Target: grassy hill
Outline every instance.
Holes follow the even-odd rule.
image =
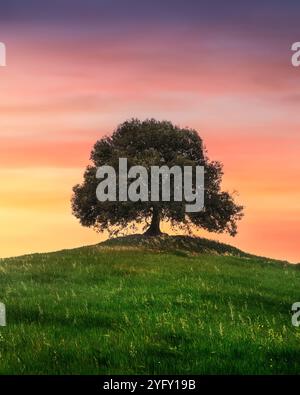
[[[291,325],[291,305],[300,299],[300,266],[250,255],[228,245],[210,241],[179,236],[146,239],[140,236],[112,240],[93,246],[45,254],[36,254],[0,260],[0,301],[6,303],[7,315],[7,327],[0,327],[0,373],[5,374],[139,374],[181,374],[190,373],[251,374],[300,373],[300,329]]]

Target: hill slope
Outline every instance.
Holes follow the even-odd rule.
[[[300,271],[298,266],[251,256],[231,247],[204,239],[172,238],[164,237],[145,242],[141,237],[131,237],[106,242],[98,245],[46,254],[37,254],[0,260],[0,301],[6,303],[8,327],[0,327],[0,373],[88,374],[121,373],[125,374],[192,373],[252,374],[267,373],[300,373],[300,330],[291,325],[290,305],[299,300]]]
[[[146,250],[170,252],[181,254],[193,254],[191,255],[202,253],[213,255],[227,255],[254,258],[260,258],[252,254],[246,253],[239,249],[228,244],[204,238],[179,235],[171,236],[166,234],[155,237],[147,237],[142,234],[136,234],[128,236],[109,239],[99,244],[99,246],[106,247],[122,248],[123,247],[135,247]],[[278,261],[276,262],[287,263],[289,262]],[[267,258],[263,258],[261,259],[270,260]]]

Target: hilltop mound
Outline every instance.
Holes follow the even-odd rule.
[[[100,246],[119,247],[135,247],[147,249],[172,252],[201,253],[206,253],[214,255],[228,255],[244,257],[254,257],[254,255],[248,254],[233,246],[204,238],[179,235],[168,236],[170,235],[153,236],[151,237],[139,234],[113,238],[105,241],[99,244]]]
[[[6,305],[7,317],[7,327],[0,327],[1,348],[6,351],[4,357],[0,359],[0,374],[219,374],[296,374],[300,372],[299,329],[291,324],[291,306],[299,297],[300,272],[296,266],[268,259],[256,258],[228,245],[205,239],[180,236],[147,237],[137,235],[110,240],[96,245],[49,253],[35,254],[0,260],[0,301]]]

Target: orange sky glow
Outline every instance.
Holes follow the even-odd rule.
[[[30,27],[1,25],[0,38],[7,45],[7,67],[0,68],[0,257],[70,248],[98,242],[108,237],[81,226],[71,214],[70,199],[73,185],[80,182],[93,145],[98,138],[111,133],[118,124],[131,117],[165,119],[179,125],[197,129],[207,148],[210,159],[219,160],[224,164],[223,188],[230,191],[238,190],[237,201],[245,206],[245,216],[239,224],[239,232],[235,238],[200,231],[196,234],[227,242],[251,253],[296,262],[300,262],[300,244],[297,237],[300,232],[300,110],[300,70],[290,65],[289,41],[278,43],[278,49],[273,41],[271,49],[265,36],[267,53],[259,50],[258,37],[237,36],[228,31],[226,36],[200,31],[195,42],[195,32],[186,28],[177,36],[159,29],[154,32],[141,28],[138,35],[128,32],[126,36],[103,34],[88,36],[79,32],[75,40],[60,26],[48,31],[42,26]]]

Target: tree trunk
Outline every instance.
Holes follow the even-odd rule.
[[[160,214],[158,209],[156,208],[158,207],[153,207],[153,213],[150,227],[147,230],[144,234],[146,236],[158,236],[162,234],[161,230],[160,229]]]

